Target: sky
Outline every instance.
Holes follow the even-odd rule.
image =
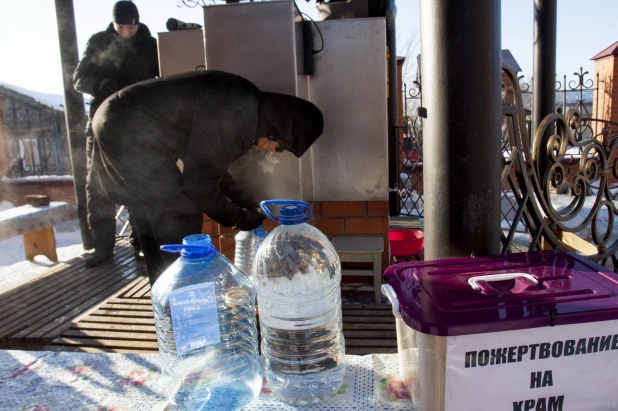
[[[62,94],[63,90],[54,0],[0,0],[0,81],[44,93]],[[593,76],[594,64],[589,59],[618,40],[618,0],[558,0],[557,65],[557,74],[567,74],[569,80],[581,66]],[[526,76],[532,76],[533,66],[533,0],[502,0],[502,48],[511,50]],[[141,21],[148,26],[155,37],[157,32],[167,32],[165,25],[168,18],[173,17],[183,21],[201,23],[203,19],[201,8],[177,7],[178,0],[134,0],[140,12]],[[94,33],[105,29],[111,20],[111,10],[116,0],[74,0],[80,57],[89,37]],[[398,52],[403,55],[402,46],[408,43],[407,39],[419,38],[419,0],[397,0],[397,18]],[[296,0],[302,11],[314,16],[315,1]],[[420,45],[417,41],[408,54],[413,57],[420,52]]]

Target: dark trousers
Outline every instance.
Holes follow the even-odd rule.
[[[201,234],[203,218],[202,212],[191,215],[180,216],[170,212],[148,211],[142,211],[133,209],[132,213],[141,247],[144,255],[151,287],[166,268],[176,260],[179,255],[165,252],[160,249],[160,245],[181,244],[184,237],[194,234]]]
[[[92,157],[94,149],[94,139],[90,126],[86,129],[87,139],[87,146],[86,144],[88,174],[86,186],[86,199],[88,219],[90,244],[88,248],[94,248],[97,252],[112,253],[115,244],[116,226],[115,216],[116,214],[116,206],[113,201],[109,199],[103,188],[97,175],[92,173]],[[134,220],[129,209],[127,209],[129,224],[129,241],[132,247],[137,250],[141,249]]]
[[[92,239],[92,245],[96,253],[112,253],[115,242],[115,217],[116,209],[115,205],[108,197],[103,188],[97,175],[92,171],[93,139],[92,132],[87,136],[88,172],[86,187],[88,218],[88,223],[90,227]]]

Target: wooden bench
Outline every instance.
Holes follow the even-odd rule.
[[[32,261],[36,255],[43,255],[55,262],[58,261],[55,238],[53,227],[56,224],[72,220],[77,218],[77,208],[69,203],[63,202],[52,202],[46,206],[38,206],[26,205],[5,210],[0,212],[0,235],[2,239],[7,239],[19,235],[23,235],[24,246],[26,259]]]
[[[373,263],[373,269],[346,269],[342,270],[342,275],[355,276],[370,276],[374,278],[375,298],[376,304],[381,304],[382,298],[381,290],[382,278],[382,254],[384,250],[384,241],[382,237],[354,236],[336,236],[331,241],[340,258],[341,262],[369,262]]]

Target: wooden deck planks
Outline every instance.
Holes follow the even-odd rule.
[[[55,267],[43,276],[4,294],[0,300],[0,347],[41,349],[62,351],[137,353],[157,353],[158,349],[150,296],[150,287],[144,264],[135,261],[131,247],[126,240],[118,240],[113,263],[87,270],[83,265],[83,260],[78,258]],[[397,351],[395,322],[390,305],[344,304],[342,308],[346,353],[361,355],[372,353],[392,353]]]
[[[0,347],[20,348],[21,347],[32,349],[46,344],[72,326],[76,319],[117,293],[123,291],[126,286],[145,275],[145,265],[135,261],[131,248],[126,240],[120,239],[116,243],[114,260],[99,267],[85,269],[83,259],[79,257],[58,265],[42,276],[0,295]]]
[[[47,348],[57,350],[65,349],[92,352],[157,352],[156,337],[151,301],[146,295],[149,291],[149,287],[145,287],[138,278],[134,283],[116,296],[109,299],[54,340]],[[342,307],[344,336],[346,343],[347,354],[392,353],[397,351],[395,324],[390,305],[345,305]]]

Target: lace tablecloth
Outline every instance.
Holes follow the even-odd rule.
[[[151,411],[165,409],[165,397],[159,371],[159,358],[157,354],[97,354],[72,352],[24,351],[0,350],[0,410],[36,411],[77,410],[112,411],[137,410]],[[314,407],[293,407],[271,399],[268,388],[263,388],[258,400],[243,409],[247,411],[272,411],[315,410],[342,411],[346,410],[365,411],[373,410],[378,411],[412,410],[411,402],[402,382],[398,376],[397,354],[374,354],[365,356],[346,356],[346,374],[344,382],[337,394],[328,401]]]
[[[40,206],[36,207],[28,205],[13,208],[0,212],[0,238],[5,239],[53,226],[58,223],[63,223],[77,218],[77,208],[69,203],[63,202],[51,202],[49,206]]]

